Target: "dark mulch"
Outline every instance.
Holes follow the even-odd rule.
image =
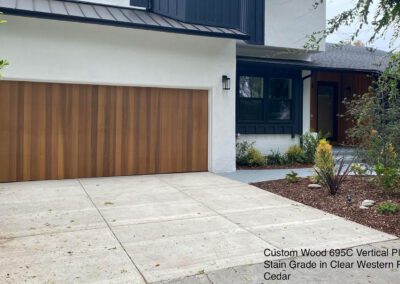
[[[340,192],[335,196],[329,195],[327,189],[312,190],[307,188],[310,183],[308,179],[301,179],[298,183],[290,184],[285,180],[263,182],[252,184],[260,188],[296,201],[319,209],[345,218],[381,231],[400,237],[400,213],[384,215],[378,212],[375,206],[367,210],[360,209],[359,207],[362,201],[369,199],[376,201],[378,204],[385,201],[391,201],[400,205],[400,195],[387,194],[368,181],[368,177],[362,178],[349,176],[344,183]],[[347,201],[347,194],[351,195],[353,201],[349,204]]]
[[[313,168],[313,165],[311,164],[291,164],[289,165],[270,165],[259,167],[238,166],[237,167],[238,170],[258,170],[269,169],[267,170],[276,169],[292,169],[309,168]]]

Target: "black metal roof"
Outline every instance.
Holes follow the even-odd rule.
[[[359,47],[348,45],[339,45],[327,43],[325,52],[316,53],[311,55],[311,61],[288,60],[264,58],[244,57],[239,57],[238,61],[243,63],[262,64],[277,66],[284,68],[292,68],[308,70],[333,71],[375,73],[380,73],[384,71],[388,64],[390,54],[381,50],[374,50],[364,47]]]
[[[126,7],[122,7],[73,1],[57,0],[0,0],[0,11],[6,14],[41,18],[89,23],[151,30],[187,34],[204,36],[239,39],[249,39],[248,35],[237,30],[233,29],[186,23],[148,11]]]

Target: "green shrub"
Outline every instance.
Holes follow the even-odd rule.
[[[299,163],[304,163],[305,159],[304,152],[302,148],[298,145],[293,145],[295,146],[291,146],[286,153],[286,156],[288,163],[292,164]]]
[[[236,145],[236,161],[237,165],[242,166],[264,166],[268,163],[267,162],[266,156],[265,158],[262,153],[254,147],[254,143],[250,143],[250,142],[245,141],[243,142],[237,142]]]
[[[241,142],[237,142],[236,145],[236,161],[237,165],[242,166],[247,166],[249,163],[248,156],[248,152],[251,147],[253,147],[254,143],[253,141],[252,143],[245,141]]]
[[[399,192],[400,190],[400,173],[399,168],[395,167],[386,167],[381,163],[380,163],[374,166],[375,173],[376,171],[375,182],[384,190],[390,192]]]
[[[333,173],[335,165],[335,163],[332,151],[332,147],[328,141],[324,139],[321,139],[319,143],[316,150],[315,159],[315,167],[319,169],[321,171],[323,171],[327,173]]]
[[[268,165],[276,166],[277,165],[284,165],[288,162],[287,161],[286,157],[279,152],[279,150],[271,150],[271,154],[267,156],[267,161]]]
[[[328,188],[331,195],[336,195],[339,191],[344,181],[348,175],[350,171],[350,167],[351,163],[346,167],[344,158],[339,159],[335,161],[333,155],[332,150],[332,146],[323,138],[319,143],[316,153],[315,158],[315,165],[314,169],[318,180],[321,185]]]
[[[315,161],[315,154],[320,140],[324,138],[321,132],[316,134],[312,133],[304,133],[300,138],[300,145],[303,150],[304,154],[304,162],[306,163],[313,164]]]
[[[367,175],[368,169],[364,166],[362,164],[354,163],[351,166],[351,171],[355,176],[362,177],[366,175]]]
[[[292,171],[286,175],[285,179],[289,184],[293,184],[299,182],[300,178],[296,172]]]
[[[396,214],[400,209],[398,205],[392,202],[384,202],[377,205],[377,211],[382,214]]]
[[[264,166],[267,164],[267,160],[265,156],[257,149],[253,147],[250,147],[248,151],[248,158],[249,166]]]

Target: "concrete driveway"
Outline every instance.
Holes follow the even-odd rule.
[[[265,248],[295,249],[304,248],[340,248],[356,246],[395,239],[394,237],[316,210],[245,184],[209,173],[183,174],[125,177],[0,184],[0,282],[59,283],[64,282],[149,283],[171,280],[193,275],[203,275],[211,272],[239,266],[261,263],[265,260],[263,253]]]

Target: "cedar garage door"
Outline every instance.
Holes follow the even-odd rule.
[[[109,176],[208,171],[208,98],[207,91],[170,89],[43,83],[0,81],[0,182]]]

